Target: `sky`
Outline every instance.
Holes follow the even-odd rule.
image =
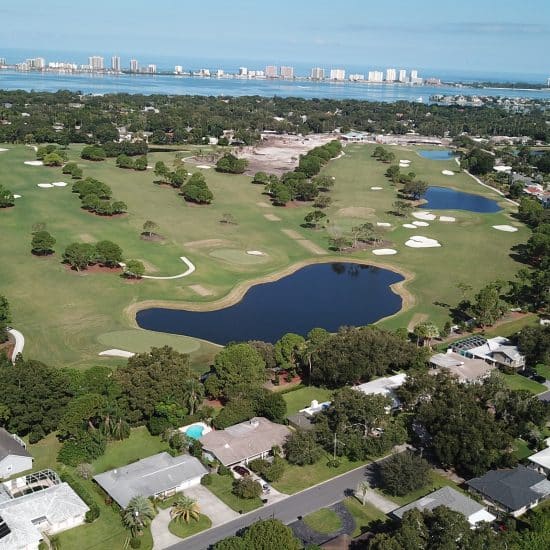
[[[550,75],[550,0],[415,0],[273,0],[205,0],[96,0],[89,2],[70,0],[26,0],[22,2],[4,1],[0,3],[0,56],[8,56],[11,49],[23,49],[36,55],[48,51],[67,52],[66,58],[83,62],[89,54],[121,54],[124,66],[131,55],[150,62],[160,55],[180,59],[183,66],[195,59],[233,60],[237,66],[246,61],[278,64],[303,64],[364,69],[389,66],[470,72]]]

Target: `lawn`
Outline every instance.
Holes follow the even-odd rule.
[[[325,534],[329,534],[339,530],[342,526],[341,518],[332,510],[324,508],[326,509],[321,509],[308,515],[303,518],[303,522],[310,528],[319,533]]]
[[[210,519],[206,515],[200,514],[199,519],[197,520],[191,519],[189,523],[177,520],[172,520],[168,526],[169,531],[174,535],[180,538],[187,538],[211,527],[212,523]]]
[[[339,457],[340,465],[336,468],[332,468],[326,465],[330,458],[327,454],[316,463],[312,465],[301,466],[286,464],[286,468],[282,477],[279,481],[272,483],[273,487],[279,491],[288,494],[292,494],[362,466],[362,462],[351,462],[345,457]]]
[[[525,441],[519,438],[514,440],[513,445],[514,449],[513,453],[516,458],[520,461],[532,455],[535,451],[530,449]]]
[[[319,403],[330,400],[333,392],[324,388],[320,388],[313,386],[300,386],[298,389],[287,392],[283,394],[283,399],[285,400],[287,407],[287,414],[291,415],[296,413],[300,410],[311,405],[311,400],[317,400]]]
[[[515,390],[525,390],[529,391],[534,394],[538,394],[544,392],[548,390],[545,386],[539,383],[524,376],[517,374],[503,374],[503,379],[510,389]]]
[[[352,536],[356,537],[369,530],[369,526],[376,521],[386,521],[387,517],[385,514],[367,502],[364,506],[354,497],[348,497],[343,500],[344,504],[355,520],[356,526]]]
[[[535,368],[536,372],[541,376],[543,376],[548,380],[550,380],[550,365],[538,364]]]
[[[208,491],[209,490],[227,505],[235,511],[245,513],[261,507],[262,503],[260,498],[246,499],[241,499],[232,493],[232,483],[234,479],[231,475],[222,476],[217,474],[212,474],[212,484],[207,486]]]
[[[102,473],[102,472],[129,464],[143,458],[168,450],[168,444],[164,442],[157,436],[152,436],[144,426],[132,429],[130,437],[121,441],[113,441],[108,444],[105,453],[92,463],[94,474]]]

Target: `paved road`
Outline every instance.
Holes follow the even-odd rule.
[[[314,511],[334,504],[353,492],[359,482],[366,479],[366,466],[361,467],[309,489],[296,494],[272,505],[267,505],[262,508],[249,513],[229,522],[198,534],[170,547],[171,550],[202,550],[222,539],[234,535],[240,530],[261,519],[275,518],[285,523],[296,521],[298,517],[304,516]]]
[[[12,362],[14,362],[18,354],[22,353],[24,348],[25,343],[25,339],[23,334],[19,331],[15,329],[11,328],[7,331],[14,339],[15,344],[12,356]]]

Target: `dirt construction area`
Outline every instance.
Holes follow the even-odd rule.
[[[320,135],[303,136],[285,135],[274,135],[264,136],[260,144],[240,148],[236,154],[240,158],[246,159],[249,163],[245,173],[251,175],[259,171],[280,175],[285,172],[292,171],[298,164],[299,156],[318,146],[322,145],[336,138],[333,135],[325,134]]]

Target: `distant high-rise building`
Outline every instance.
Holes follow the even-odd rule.
[[[130,70],[132,73],[136,73],[139,72],[139,65],[138,60],[134,59],[131,59],[130,62]]]
[[[89,59],[89,65],[92,71],[99,71],[104,69],[104,58],[100,56],[90,56]]]
[[[155,64],[149,64],[147,67],[147,72],[150,74],[155,74],[157,71],[157,65]]]
[[[325,75],[325,72],[323,68],[315,67],[311,69],[311,79],[316,80],[323,80]]]
[[[174,68],[174,72],[177,76],[178,75],[183,73],[183,67],[180,65],[176,65]]]
[[[419,77],[418,76],[418,71],[416,70],[411,70],[410,77],[410,82],[413,84],[421,84],[423,83],[423,79]]]
[[[368,81],[371,82],[383,82],[384,74],[382,71],[369,71],[368,76]]]
[[[384,79],[388,82],[392,82],[396,81],[396,69],[392,68],[388,68],[387,70],[386,68],[386,79]]]
[[[348,78],[351,81],[363,81],[364,79],[364,74],[354,73],[355,74],[350,74]]]
[[[398,78],[399,82],[404,83],[407,81],[407,71],[403,69],[400,69],[399,71]]]
[[[288,79],[293,79],[294,77],[294,68],[290,66],[281,66],[280,70],[280,74],[281,78]]]
[[[345,70],[343,69],[331,69],[330,72],[330,80],[343,81],[345,78]]]
[[[41,70],[45,68],[46,64],[45,59],[41,57],[36,57],[38,58],[32,58],[25,61],[26,64],[29,69],[34,69]]]
[[[120,72],[121,70],[121,61],[120,56],[112,56],[111,59],[111,70],[116,72]]]
[[[277,78],[278,76],[278,67],[273,65],[269,65],[265,67],[265,76],[268,78]]]
[[[238,72],[239,75],[242,76],[248,76],[248,71],[247,67],[239,67]]]
[[[0,57],[0,66],[4,66],[7,65],[7,59],[4,57]]]
[[[217,69],[215,75],[216,73],[216,77],[220,78],[224,76],[224,70],[222,69]]]
[[[411,79],[415,79],[418,78],[418,71],[416,70],[411,70]]]

